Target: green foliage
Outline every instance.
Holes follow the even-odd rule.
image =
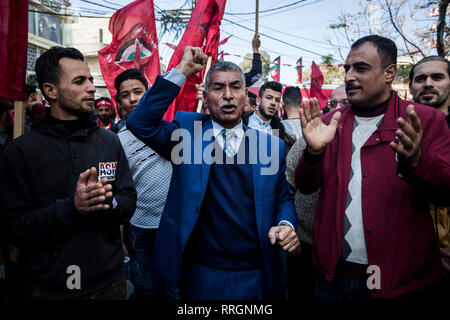
[[[409,74],[414,64],[409,64],[405,65],[400,65],[398,66],[398,70],[395,78],[394,81],[395,84],[400,83],[408,83],[409,81]]]
[[[262,75],[260,80],[258,81],[264,82],[268,81],[268,73],[271,61],[269,54],[266,51],[260,50],[260,52],[262,63]],[[251,71],[253,54],[249,53],[244,56],[243,60],[239,65],[242,69],[244,72],[248,72]]]
[[[320,63],[324,64],[329,65],[333,64],[336,60],[334,58],[333,54],[329,54],[321,57],[322,58],[322,62]]]
[[[27,85],[36,86],[38,85],[37,80],[37,78],[35,74],[31,74],[27,76],[26,83]]]

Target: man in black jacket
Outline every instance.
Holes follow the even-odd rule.
[[[18,295],[26,299],[123,299],[125,295],[125,280],[123,274],[124,257],[119,226],[129,219],[135,210],[136,193],[128,163],[118,137],[108,130],[101,130],[90,116],[94,111],[94,92],[93,78],[79,51],[73,48],[54,47],[39,57],[36,63],[36,72],[39,88],[51,106],[43,118],[34,123],[33,130],[10,143],[0,159],[0,182],[0,234],[9,247],[9,267],[5,274],[16,275],[9,280]],[[23,280],[23,286],[15,280]]]

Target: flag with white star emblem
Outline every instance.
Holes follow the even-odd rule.
[[[114,81],[117,76],[125,70],[135,68],[140,70],[146,79],[149,87],[154,83],[156,76],[160,74],[160,66],[158,48],[158,42],[156,33],[155,18],[153,0],[137,0],[119,10],[110,18],[109,29],[113,36],[111,44],[102,49],[98,52],[100,65],[103,78],[112,97],[115,97],[116,91],[114,85]]]

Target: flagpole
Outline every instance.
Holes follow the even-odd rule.
[[[255,26],[255,34],[258,34],[259,17],[259,0],[256,0],[256,11],[255,9],[256,13]]]
[[[212,58],[212,56],[209,56],[208,58],[206,67],[205,72],[205,77],[208,72],[211,66]],[[198,103],[197,110],[196,112],[199,113],[201,112],[203,104],[203,99],[200,99]],[[201,81],[204,82],[204,79]]]
[[[24,133],[24,125],[25,111],[23,103],[23,101],[15,100],[14,103],[14,120],[13,137],[14,139],[20,136]]]

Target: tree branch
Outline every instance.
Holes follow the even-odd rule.
[[[421,49],[421,48],[412,42],[408,40],[401,30],[399,29],[394,20],[392,13],[391,7],[391,3],[387,3],[387,7],[386,5],[389,15],[391,24],[392,24],[394,28],[404,41],[404,42],[409,44],[416,48],[422,55],[424,58],[425,56],[425,55]],[[408,47],[407,48],[408,52],[412,59],[412,56]]]
[[[448,7],[450,1],[448,0],[439,0],[439,17],[436,34],[437,38],[436,46],[437,50],[439,56],[444,57],[446,56],[446,50],[444,40],[444,36],[446,24],[445,25],[447,7]]]

